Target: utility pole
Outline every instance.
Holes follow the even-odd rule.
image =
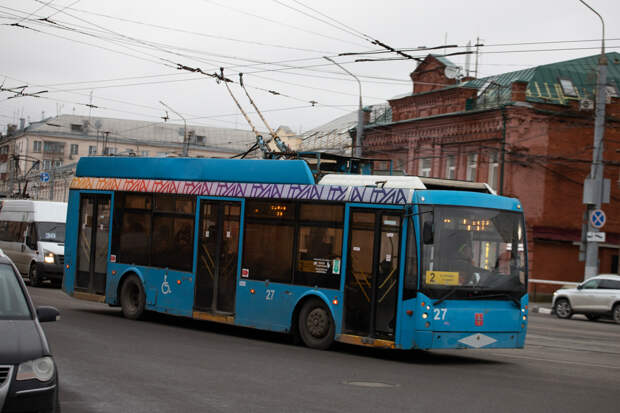
[[[323,57],[327,60],[339,67],[344,71],[353,77],[358,82],[359,90],[359,97],[358,120],[356,132],[356,137],[354,145],[354,149],[352,152],[352,156],[359,158],[362,156],[362,149],[363,127],[363,117],[362,94],[362,88],[361,83],[357,76],[356,76],[344,67],[328,57]]]
[[[598,233],[601,225],[594,226],[592,216],[595,211],[599,210],[604,202],[609,202],[609,180],[604,179],[603,157],[604,149],[603,142],[605,127],[606,84],[607,70],[607,59],[605,55],[605,27],[603,17],[583,0],[578,0],[598,16],[602,24],[602,41],[601,54],[599,58],[594,127],[593,157],[590,174],[584,184],[583,203],[587,205],[587,232],[585,254],[585,267],[584,280],[593,277],[599,272],[599,242],[604,239]]]
[[[170,110],[177,115],[183,120],[184,124],[184,138],[183,143],[182,154],[183,158],[188,156],[188,148],[189,144],[188,137],[187,124],[186,120],[182,115],[166,104],[162,101],[158,102]]]

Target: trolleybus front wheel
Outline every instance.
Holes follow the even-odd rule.
[[[302,339],[307,347],[324,350],[330,347],[334,339],[335,326],[329,310],[322,300],[313,297],[304,303],[299,315],[299,332]]]
[[[123,283],[121,288],[120,299],[123,314],[126,318],[135,320],[139,319],[143,316],[145,309],[145,296],[141,281],[136,275],[130,275]]]

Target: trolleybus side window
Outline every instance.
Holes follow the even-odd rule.
[[[187,271],[192,271],[194,216],[195,200],[191,198],[165,195],[155,195],[155,203],[152,195],[134,194],[120,194],[116,196],[116,208],[112,248],[112,253],[117,255],[117,262],[130,264],[155,266]]]
[[[289,202],[248,201],[246,209],[247,221],[245,225],[244,238],[243,268],[249,270],[249,278],[257,280],[267,280],[287,283],[291,283],[295,225],[295,203]]]
[[[153,266],[164,267],[186,271],[191,271],[193,262],[194,216],[195,200],[187,197],[183,197],[164,195],[155,195],[155,208],[153,214],[153,233],[151,251],[151,262]]]
[[[344,207],[339,205],[301,204],[300,209],[300,222],[296,257],[297,259],[294,283],[300,285],[306,285],[337,289],[340,285],[340,270],[342,255],[342,246]]]

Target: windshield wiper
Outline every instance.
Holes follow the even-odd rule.
[[[432,304],[435,306],[443,302],[458,290],[459,286],[455,286],[457,287],[454,287],[444,295],[441,297],[436,301]]]

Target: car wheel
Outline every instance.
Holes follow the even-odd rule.
[[[564,319],[570,319],[573,313],[572,308],[568,300],[563,298],[557,300],[555,306],[555,313],[558,317]]]
[[[620,304],[616,304],[613,309],[612,311],[612,315],[613,319],[616,323],[620,324]]]
[[[591,321],[595,321],[599,319],[600,317],[599,315],[590,313],[586,313],[585,315],[587,319]]]
[[[29,275],[30,285],[33,287],[38,287],[41,285],[41,281],[38,272],[37,268],[35,263],[30,264]]]
[[[304,303],[299,315],[299,333],[305,345],[311,348],[324,350],[330,347],[334,339],[335,326],[329,310],[322,300],[318,299],[310,299]]]
[[[144,315],[145,307],[145,301],[146,301],[143,287],[139,278],[135,275],[131,275],[123,282],[121,289],[120,299],[123,315],[129,319],[136,320],[140,319]]]

